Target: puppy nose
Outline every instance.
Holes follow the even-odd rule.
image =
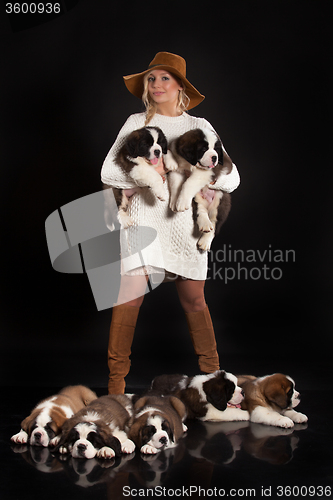
[[[217,160],[217,156],[215,155],[214,154],[211,158],[213,164],[214,163],[215,164]]]
[[[160,150],[154,150],[154,155],[158,158],[160,155]]]
[[[34,435],[35,440],[38,440],[38,442],[41,438],[42,434],[40,432],[36,432]]]
[[[81,443],[81,444],[78,445],[78,450],[81,451],[85,451],[87,447],[86,445]]]
[[[164,436],[162,436],[159,441],[160,441],[161,444],[165,445],[167,442],[167,438]]]

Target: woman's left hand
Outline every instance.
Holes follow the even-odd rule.
[[[155,166],[155,170],[162,176],[164,176],[168,171],[165,167],[164,161],[163,160],[163,156],[158,164],[156,168]]]

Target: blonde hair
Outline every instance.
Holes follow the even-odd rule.
[[[148,91],[148,79],[151,73],[146,73],[143,78],[144,92],[143,90],[142,100],[145,106],[146,110],[146,117],[145,126],[149,123],[155,114],[157,110],[157,106],[155,102],[151,98]],[[186,111],[190,103],[190,98],[186,94],[184,88],[179,91],[178,96],[177,109],[182,113]],[[179,78],[172,74],[173,78],[175,78],[178,82],[184,86],[183,82]]]

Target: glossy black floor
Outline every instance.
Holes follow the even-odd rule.
[[[61,459],[44,448],[12,445],[9,437],[19,430],[20,423],[38,400],[55,392],[56,388],[39,387],[19,392],[17,388],[3,387],[1,401],[1,476],[0,491],[2,500],[25,499],[41,500],[110,499],[132,498],[137,496],[154,498],[176,496],[198,498],[212,497],[257,498],[330,498],[332,491],[333,476],[332,467],[332,454],[333,444],[328,405],[333,396],[333,391],[311,389],[302,391],[300,410],[309,416],[308,425],[296,425],[292,431],[255,424],[241,423],[202,423],[198,421],[188,421],[188,432],[177,447],[154,456],[141,456],[139,452],[116,461]],[[96,388],[98,395],[105,394],[105,389]],[[136,386],[134,390],[144,389]]]

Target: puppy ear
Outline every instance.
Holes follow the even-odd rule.
[[[213,378],[204,383],[203,386],[204,392],[206,393],[207,401],[220,411],[224,411],[227,407],[227,403],[229,399],[225,389],[225,385],[216,384],[216,380]]]
[[[198,161],[198,143],[200,140],[200,129],[196,129],[191,131],[184,134],[178,138],[175,145],[177,153],[189,163],[192,165],[196,165]]]
[[[141,446],[141,423],[138,419],[136,422],[135,420],[133,424],[130,428],[128,436],[136,445],[139,449]]]
[[[183,402],[178,398],[174,396],[172,396],[169,398],[171,406],[173,407],[178,414],[182,420],[182,421],[185,420],[186,416],[186,408]]]
[[[140,135],[138,131],[133,131],[127,138],[125,144],[125,148],[129,157],[135,158],[141,155],[139,154],[140,148]]]
[[[162,148],[162,152],[163,154],[167,154],[168,146],[167,140],[164,134],[161,129],[157,128],[158,132],[158,143],[161,147]]]
[[[53,410],[53,417],[52,417],[55,424],[58,428],[59,429],[61,429],[66,421],[68,420],[62,409],[60,408],[55,407]]]
[[[31,415],[27,417],[21,422],[21,427],[30,437],[32,427],[35,423],[35,420]]]
[[[139,398],[135,403],[134,407],[136,411],[137,411],[144,407],[148,399],[148,397],[146,396],[142,396],[144,397]]]
[[[283,409],[287,408],[288,404],[288,399],[287,395],[282,387],[278,385],[278,386],[274,384],[268,384],[264,391],[265,396],[268,400],[270,402],[275,404],[281,408],[282,409]]]

